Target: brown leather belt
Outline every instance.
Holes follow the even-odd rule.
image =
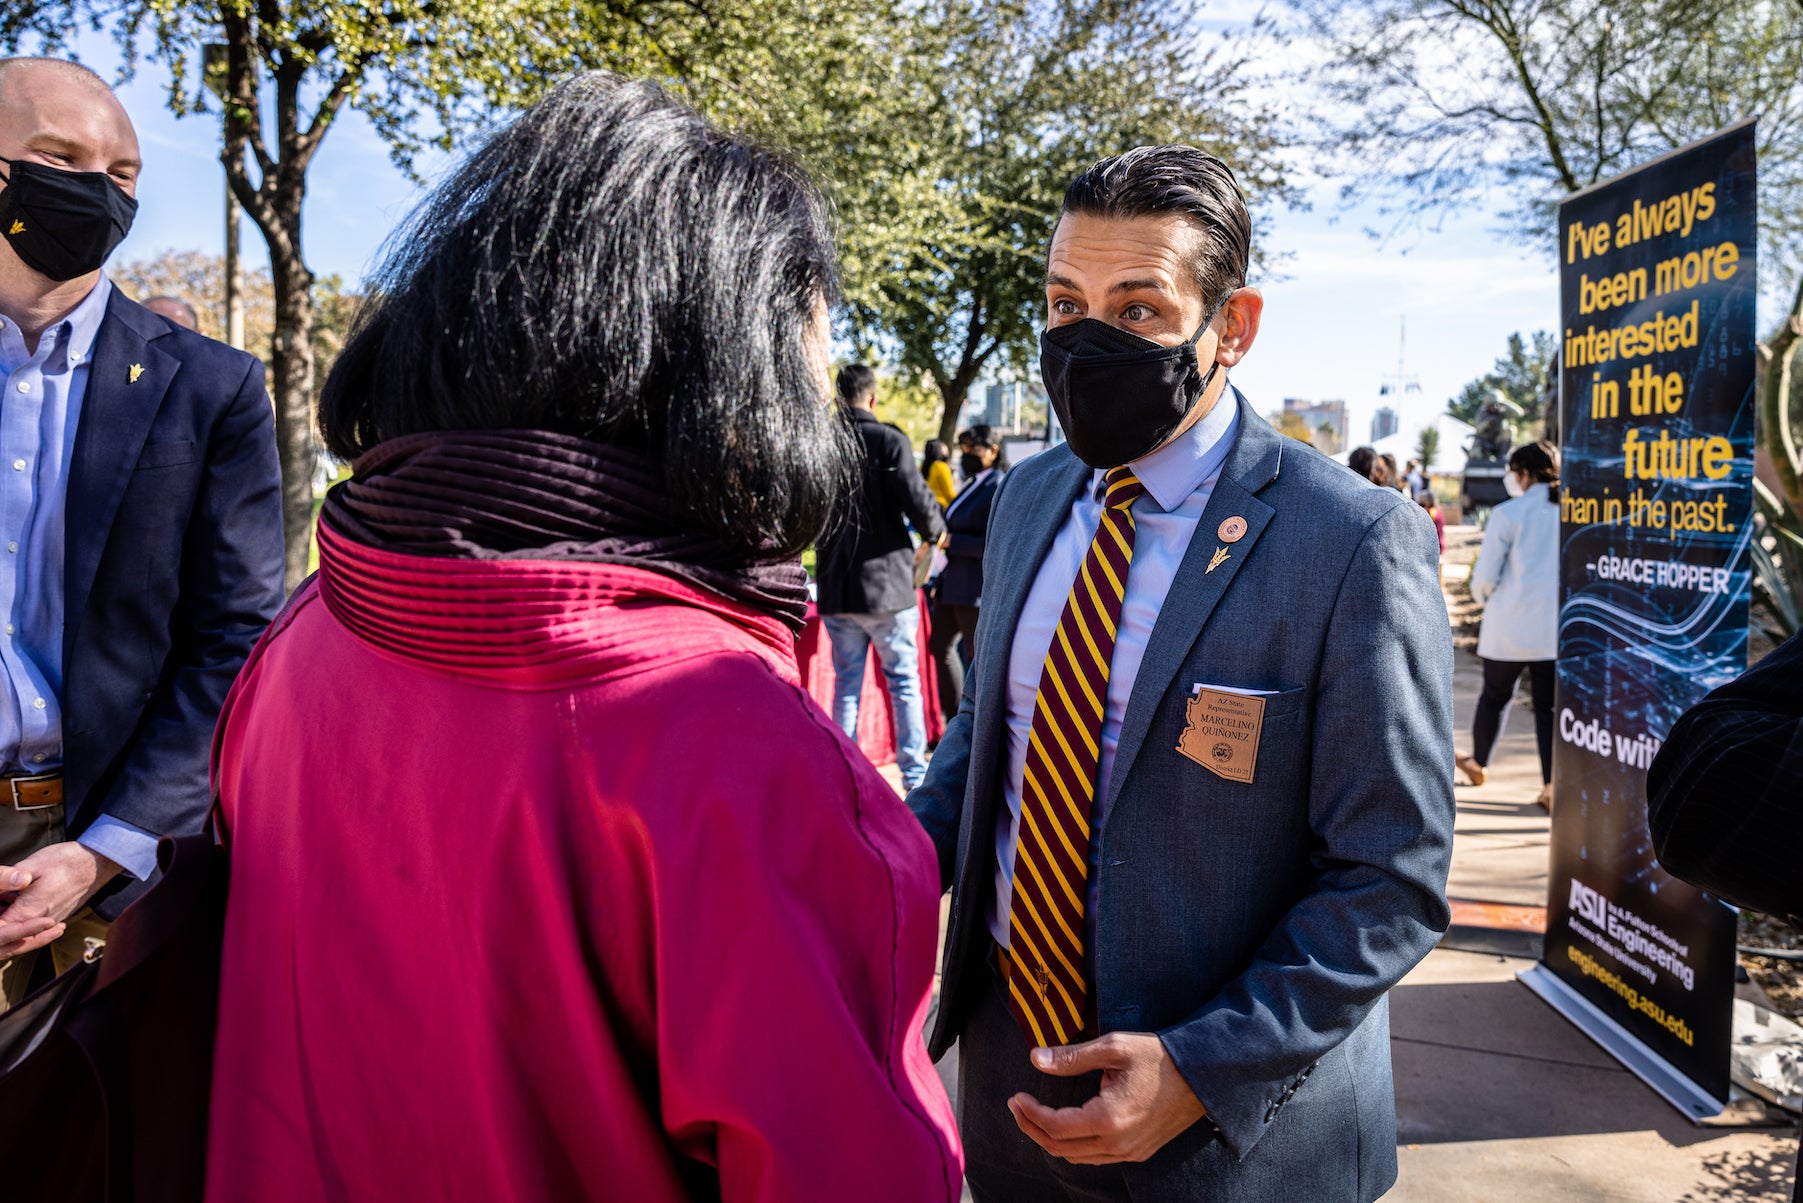
[[[60,771],[33,775],[0,775],[0,809],[8,808],[22,812],[42,810],[62,804],[64,798],[63,775]]]

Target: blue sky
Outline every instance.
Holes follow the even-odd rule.
[[[1285,396],[1348,401],[1354,441],[1365,439],[1383,378],[1397,370],[1399,333],[1407,323],[1406,368],[1420,380],[1421,391],[1402,398],[1403,429],[1422,424],[1468,380],[1487,371],[1512,332],[1556,327],[1558,298],[1553,248],[1522,248],[1495,235],[1493,217],[1481,211],[1448,219],[1440,230],[1384,246],[1362,232],[1372,214],[1340,211],[1334,198],[1339,181],[1322,180],[1309,190],[1312,207],[1305,211],[1270,212],[1266,247],[1284,256],[1277,279],[1254,280],[1266,293],[1265,319],[1258,343],[1232,379],[1262,410],[1276,410]],[[177,119],[168,112],[162,70],[148,65],[120,93],[136,123],[145,153],[140,214],[121,257],[146,258],[168,248],[218,252],[222,245],[222,172],[217,163],[217,116]],[[365,120],[352,110],[329,132],[311,172],[306,212],[306,256],[315,273],[363,276],[385,236],[419,196],[418,188],[390,163],[386,147]],[[90,34],[77,44],[83,59],[110,79],[119,62],[108,37]],[[258,232],[246,220],[242,240],[248,264],[266,261]],[[448,166],[436,156],[422,165],[428,177]]]

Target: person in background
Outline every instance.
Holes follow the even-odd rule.
[[[950,450],[943,441],[934,438],[925,444],[921,471],[929,489],[942,508],[948,508],[957,495],[958,488],[950,466]]]
[[[151,298],[144,302],[144,308],[188,330],[198,332],[199,328],[198,316],[192,306],[182,298],[166,295],[160,295]]]
[[[447,176],[397,238],[320,399],[325,442],[357,471],[328,495],[319,524],[320,571],[271,630],[234,688],[217,736],[220,834],[232,857],[211,1102],[207,1200],[568,1200],[955,1203],[962,1168],[949,1104],[922,1046],[938,918],[933,853],[898,796],[800,688],[793,648],[808,602],[800,557],[850,490],[854,447],[829,401],[827,305],[835,290],[827,205],[798,166],[713,126],[654,86],[596,73],[566,81]],[[894,461],[925,491],[904,439]]]
[[[835,683],[834,720],[855,741],[864,676],[871,647],[875,646],[888,686],[894,718],[897,762],[907,789],[918,784],[926,772],[926,728],[919,667],[919,595],[914,583],[914,545],[909,533],[909,523],[924,541],[936,541],[945,529],[940,508],[914,464],[908,437],[897,427],[879,422],[874,412],[878,387],[873,369],[856,362],[841,369],[836,380],[840,410],[865,451],[845,519],[820,541],[817,551],[817,605],[832,648]]]
[[[1559,574],[1559,453],[1556,445],[1544,440],[1517,448],[1509,458],[1505,486],[1513,497],[1492,509],[1471,579],[1472,597],[1484,608],[1477,651],[1483,662],[1484,682],[1473,717],[1473,752],[1456,758],[1456,765],[1474,786],[1485,783],[1488,762],[1503,728],[1516,684],[1524,669],[1530,678],[1543,786],[1535,802],[1550,811],[1555,669],[1557,650]]]
[[[1434,523],[1440,552],[1444,556],[1445,548],[1445,519],[1437,505],[1437,497],[1431,489],[1422,489],[1417,497],[1417,503],[1426,510]]]
[[[283,541],[275,429],[258,360],[155,317],[112,285],[100,269],[134,222],[141,151],[130,118],[107,84],[85,67],[57,59],[0,59],[0,461],[11,468],[0,480],[0,607],[6,614],[0,662],[0,1010],[23,997],[44,948],[59,972],[100,952],[114,917],[145,891],[158,866],[158,837],[200,832],[212,803],[206,771],[214,724],[229,686],[283,597]],[[98,1115],[70,1115],[70,1123],[101,1123]]]
[[[999,440],[989,425],[977,425],[959,434],[960,470],[966,483],[946,513],[947,530],[941,541],[947,563],[939,578],[930,639],[942,712],[948,718],[957,713],[962,697],[965,661],[956,646],[961,635],[967,655],[975,656],[976,633],[982,590],[986,531],[991,505],[1009,466]]]
[[[1353,472],[1366,480],[1376,482],[1375,473],[1381,470],[1381,464],[1374,449],[1368,446],[1359,446],[1349,454],[1347,465]]]
[[[1419,501],[1420,496],[1428,487],[1428,482],[1417,460],[1409,460],[1406,465],[1404,475],[1408,493],[1412,499]]]
[[[1384,478],[1381,483],[1386,487],[1407,493],[1407,487],[1400,469],[1393,454],[1385,453],[1380,457],[1384,468]]]

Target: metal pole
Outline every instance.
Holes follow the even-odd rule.
[[[225,190],[225,247],[224,252],[226,340],[230,346],[243,351],[245,344],[244,316],[239,259],[240,206],[228,179]]]

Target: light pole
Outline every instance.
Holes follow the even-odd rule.
[[[241,207],[227,177],[225,189],[224,286],[226,341],[230,346],[242,350],[245,344],[244,320],[239,259],[239,244]],[[208,43],[203,48],[203,77],[206,87],[224,103],[232,103],[229,97],[228,46],[222,43]]]

